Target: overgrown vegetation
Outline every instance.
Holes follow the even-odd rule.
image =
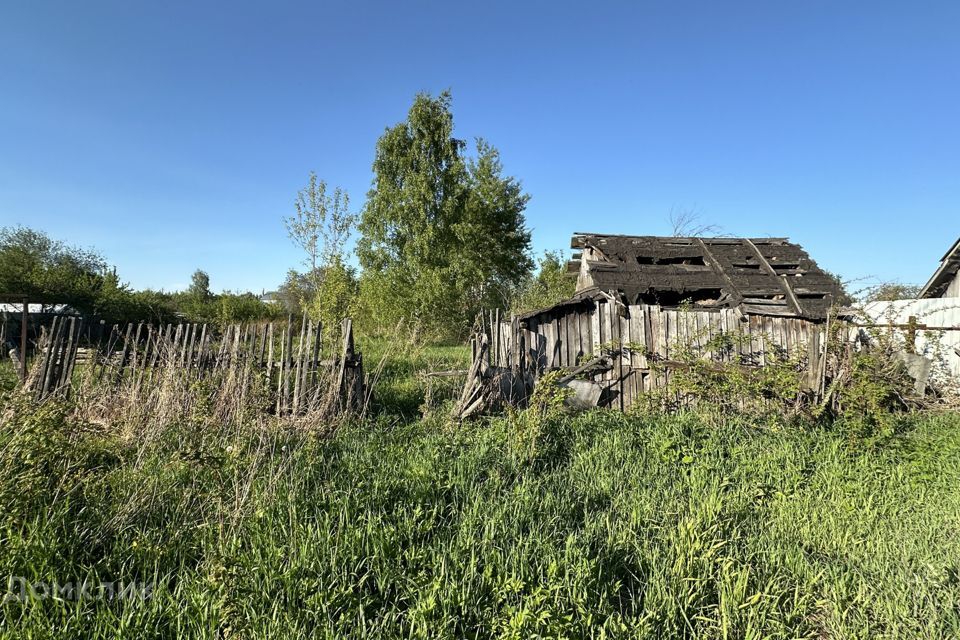
[[[540,257],[536,274],[530,273],[515,290],[511,297],[510,306],[511,313],[520,314],[548,307],[569,298],[575,293],[576,281],[567,271],[567,265],[562,252],[547,251]]]
[[[807,344],[788,352],[768,337],[732,331],[709,335],[709,328],[693,335],[688,343],[671,344],[669,364],[651,358],[651,366],[656,375],[667,376],[668,384],[644,395],[640,403],[640,408],[672,411],[694,407],[703,415],[719,415],[721,421],[734,414],[749,415],[760,422],[773,420],[794,427],[820,423],[844,425],[851,439],[870,442],[889,437],[898,430],[905,414],[919,408],[956,408],[952,398],[928,396],[915,390],[916,384],[899,356],[905,351],[902,337],[896,333],[868,328],[860,337],[852,336],[850,324],[831,317],[822,338],[825,342],[824,355],[813,361]],[[645,346],[626,343],[625,352],[643,350]],[[609,344],[605,350],[608,355],[615,355]]]
[[[960,634],[960,543],[952,533],[960,514],[960,417],[955,413],[892,412],[883,359],[867,352],[846,362],[850,383],[833,391],[839,403],[830,412],[794,405],[803,394],[802,354],[787,354],[748,375],[740,365],[719,370],[702,355],[735,346],[721,341],[671,353],[683,362],[672,391],[698,395],[695,412],[687,404],[638,406],[628,415],[600,410],[572,416],[563,405],[567,390],[552,383],[562,372],[546,373],[523,410],[456,425],[446,417],[458,390],[456,378],[427,378],[424,371],[462,369],[469,357],[464,347],[427,347],[415,340],[368,338],[361,343],[376,398],[363,419],[278,418],[230,392],[230,379],[205,385],[160,384],[149,402],[125,402],[121,391],[35,405],[13,390],[4,396],[0,418],[0,561],[10,572],[0,622],[0,637],[44,636],[51,628],[71,637],[435,637],[941,638]],[[79,584],[148,584],[150,596],[101,597],[79,594]],[[838,346],[830,357],[852,357]]]
[[[450,428],[440,419],[396,423],[389,418],[347,426],[331,436],[262,422],[222,428],[199,413],[151,437],[72,419],[69,405],[7,403],[0,428],[0,557],[7,572],[33,583],[133,580],[157,585],[148,600],[11,599],[3,603],[0,633],[9,638],[45,636],[53,629],[67,637],[420,637],[940,638],[960,635],[960,544],[953,533],[960,511],[960,422],[955,414],[916,416],[882,449],[851,448],[845,436],[829,428],[793,429],[745,423],[735,416],[717,425],[693,414],[628,416],[601,411],[569,418],[547,399],[526,412]]]

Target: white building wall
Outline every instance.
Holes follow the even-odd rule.
[[[918,324],[934,327],[960,327],[960,296],[938,298],[916,299],[868,303],[863,310],[876,324],[907,324],[911,316],[916,316]],[[931,358],[945,373],[960,378],[960,330],[931,332],[920,329],[917,333],[916,346],[917,353]],[[950,286],[957,287],[957,280]]]

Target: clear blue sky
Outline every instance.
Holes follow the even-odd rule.
[[[280,223],[311,168],[330,183],[344,186],[359,208],[369,187],[375,141],[387,126],[402,120],[415,92],[452,89],[458,137],[483,136],[500,149],[507,172],[520,178],[532,197],[527,213],[537,251],[567,247],[572,231],[667,235],[670,210],[692,209],[730,235],[786,235],[801,243],[822,266],[846,276],[924,282],[960,230],[960,2],[624,2],[620,3],[498,2],[62,2],[5,2],[0,10],[0,225],[23,223],[77,244],[98,247],[134,287],[183,287],[196,267],[209,271],[214,289],[272,289],[299,260]]]

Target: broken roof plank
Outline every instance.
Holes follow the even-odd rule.
[[[804,310],[786,279],[779,276],[764,256],[753,242],[749,239],[744,239],[743,243],[751,248],[755,253],[761,264],[768,272],[772,276],[780,283],[791,303],[799,316],[804,316]]]

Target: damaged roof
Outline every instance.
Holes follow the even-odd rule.
[[[958,239],[941,259],[941,264],[937,270],[923,288],[918,296],[921,298],[930,298],[943,297],[952,281],[957,277],[958,271],[960,271],[960,239]]]
[[[579,250],[568,265],[569,271],[578,273],[577,291],[595,289],[622,294],[628,304],[647,303],[667,306],[689,304],[702,308],[738,307],[744,314],[765,315],[825,319],[832,304],[844,300],[844,293],[838,281],[819,267],[800,246],[782,238],[717,238],[632,236],[578,233],[572,237],[571,247]]]

